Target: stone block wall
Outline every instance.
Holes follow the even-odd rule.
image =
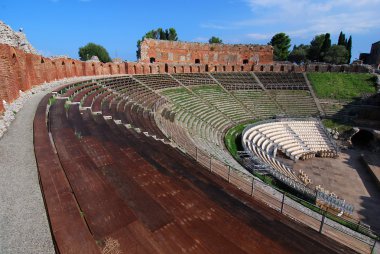
[[[127,72],[125,63],[112,63],[86,62],[65,58],[58,58],[54,59],[46,58],[36,54],[26,53],[22,50],[5,44],[0,44],[0,113],[4,111],[3,104],[3,99],[9,104],[19,97],[19,90],[24,91],[28,90],[34,86],[47,82],[68,77],[81,76],[105,75],[120,74],[126,74]]]
[[[204,64],[212,64],[216,65],[220,64],[229,65],[243,64],[251,65],[256,63],[263,64],[269,64],[273,63],[273,47],[268,45],[236,44],[216,44],[202,43],[186,42],[161,40],[145,39],[141,44],[141,55],[140,62],[149,63],[154,60],[156,62],[183,64],[193,64],[197,63]]]
[[[361,65],[343,65],[339,66],[323,64],[298,65],[277,63],[267,64],[190,64],[166,63],[160,62],[156,63],[130,62],[115,63],[87,62],[66,58],[56,58],[52,59],[29,53],[25,53],[24,51],[5,44],[0,44],[0,114],[4,110],[2,101],[4,100],[8,103],[13,102],[19,95],[19,91],[25,91],[34,86],[47,82],[68,77],[81,76],[107,75],[122,74],[139,74],[162,73],[193,73],[216,72],[246,72],[250,71],[259,72],[313,72],[317,71],[322,72],[328,71],[333,72],[367,72],[371,71],[365,66]]]

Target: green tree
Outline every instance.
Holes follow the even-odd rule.
[[[311,61],[319,61],[320,57],[321,48],[324,42],[325,38],[325,34],[319,34],[321,35],[316,35],[310,43],[310,48],[308,52],[308,59]]]
[[[79,52],[78,53],[81,61],[82,60],[83,61],[90,60],[92,56],[97,56],[101,62],[105,63],[106,62],[111,62],[111,59],[107,51],[103,46],[95,44],[96,43],[88,43],[88,44],[84,46],[79,48]]]
[[[271,40],[268,44],[273,46],[274,50],[274,60],[280,61],[284,61],[287,60],[289,53],[290,44],[291,40],[290,40],[289,36],[284,33],[279,33],[275,35],[274,35]]]
[[[215,43],[222,43],[222,40],[218,37],[212,36],[209,40],[209,42],[210,44]]]
[[[331,47],[331,43],[330,34],[328,33],[326,33],[324,39],[324,41],[321,48],[320,53],[320,59],[318,60],[323,61],[324,57],[327,53]]]
[[[310,47],[309,45],[300,44],[299,46],[294,45],[293,49],[290,53],[288,57],[288,60],[292,62],[298,63],[306,62],[308,59],[308,54]]]
[[[348,56],[349,52],[348,51],[344,45],[334,45],[330,47],[330,48],[326,53],[323,58],[323,61],[334,64],[343,64],[347,63]]]
[[[171,28],[164,30],[162,28],[158,28],[155,30],[151,30],[146,33],[142,38],[142,39],[137,41],[137,48],[136,55],[138,59],[141,57],[141,42],[146,38],[160,40],[165,40],[176,41],[178,40],[178,36],[176,30],[173,28]]]
[[[170,41],[176,41],[178,40],[178,36],[176,30],[173,28],[168,28],[170,29],[166,29],[166,33],[167,35],[166,39]]]
[[[346,41],[345,34],[341,31],[339,35],[338,41],[338,45],[342,45],[344,46],[346,45]]]
[[[346,47],[346,48],[348,52],[347,60],[347,64],[349,64],[351,60],[352,54],[352,36],[350,36],[347,42]]]

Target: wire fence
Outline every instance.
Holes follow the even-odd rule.
[[[272,208],[296,221],[300,222],[325,235],[351,248],[360,253],[374,253],[378,238],[374,232],[358,222],[344,219],[332,213],[325,211],[314,205],[283,191],[277,189],[251,176],[229,166],[218,160],[209,154],[195,147],[187,146],[190,155],[213,173],[218,175],[247,194],[263,202]]]
[[[212,172],[219,176],[254,198],[263,202],[272,208],[296,221],[305,224],[318,232],[327,236],[351,248],[360,253],[375,253],[375,249],[379,254],[380,244],[378,244],[379,237],[366,226],[355,220],[347,218],[343,218],[339,216],[324,210],[306,201],[274,187],[249,174],[243,172],[228,165],[228,162],[223,162],[204,150],[197,147],[190,141],[189,137],[185,138],[183,136],[188,136],[184,133],[180,133],[177,125],[160,116],[158,121],[160,128],[165,134],[171,133],[170,137],[182,151],[186,153]]]

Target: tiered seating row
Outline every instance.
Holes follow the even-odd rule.
[[[166,74],[151,74],[149,75],[134,75],[133,77],[141,82],[146,84],[150,86],[152,89],[157,90],[174,87],[179,87],[180,85],[177,81],[173,79],[170,75]]]
[[[242,107],[242,105],[237,102],[236,99],[227,93],[221,88],[217,86],[204,86],[200,87],[194,87],[190,89],[204,100],[210,104],[214,106],[231,119],[236,122],[238,122],[252,119],[254,116],[247,110]]]
[[[272,97],[280,106],[284,110],[286,115],[296,117],[304,117],[315,116],[319,114],[317,107],[314,100],[309,91],[301,91],[279,90],[271,90],[270,93]]]
[[[305,79],[302,73],[275,73],[257,72],[259,73],[255,73],[255,74],[259,79],[266,89],[271,89],[278,90],[276,89],[287,90],[309,90]]]
[[[262,90],[261,86],[258,83],[252,74],[245,72],[222,72],[220,73],[212,73],[211,75],[226,89],[230,91],[241,90]]]
[[[180,74],[171,74],[172,76],[173,77],[182,83],[182,84],[186,86],[199,85],[210,85],[214,84],[215,85],[216,83],[208,73],[182,73]]]
[[[265,119],[270,118],[276,115],[283,113],[280,108],[276,105],[275,101],[263,90],[236,90],[230,92],[254,114],[256,118]]]
[[[294,172],[282,163],[276,159],[277,150],[281,151],[293,160],[297,161],[299,159],[308,159],[317,155],[321,157],[335,157],[337,154],[337,150],[336,146],[333,142],[327,135],[323,127],[319,121],[315,120],[280,120],[261,124],[257,124],[247,129],[243,133],[242,141],[244,147],[258,157],[264,162],[283,174],[299,182],[299,180]]]

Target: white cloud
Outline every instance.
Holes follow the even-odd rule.
[[[271,34],[252,33],[245,35],[251,39],[256,40],[267,40],[269,39],[274,35],[270,33]]]
[[[364,34],[380,27],[380,20],[378,16],[380,8],[380,0],[321,0],[317,1],[307,0],[243,0],[250,8],[254,17],[250,19],[227,22],[214,22],[202,24],[201,27],[215,29],[236,29],[249,29],[253,31],[245,36],[253,39],[262,40],[270,38],[271,35],[277,32],[283,31],[294,37],[303,38],[326,32],[333,33],[338,33],[343,30],[345,33],[354,34]],[[270,33],[258,33],[255,31],[262,31],[264,30]]]

